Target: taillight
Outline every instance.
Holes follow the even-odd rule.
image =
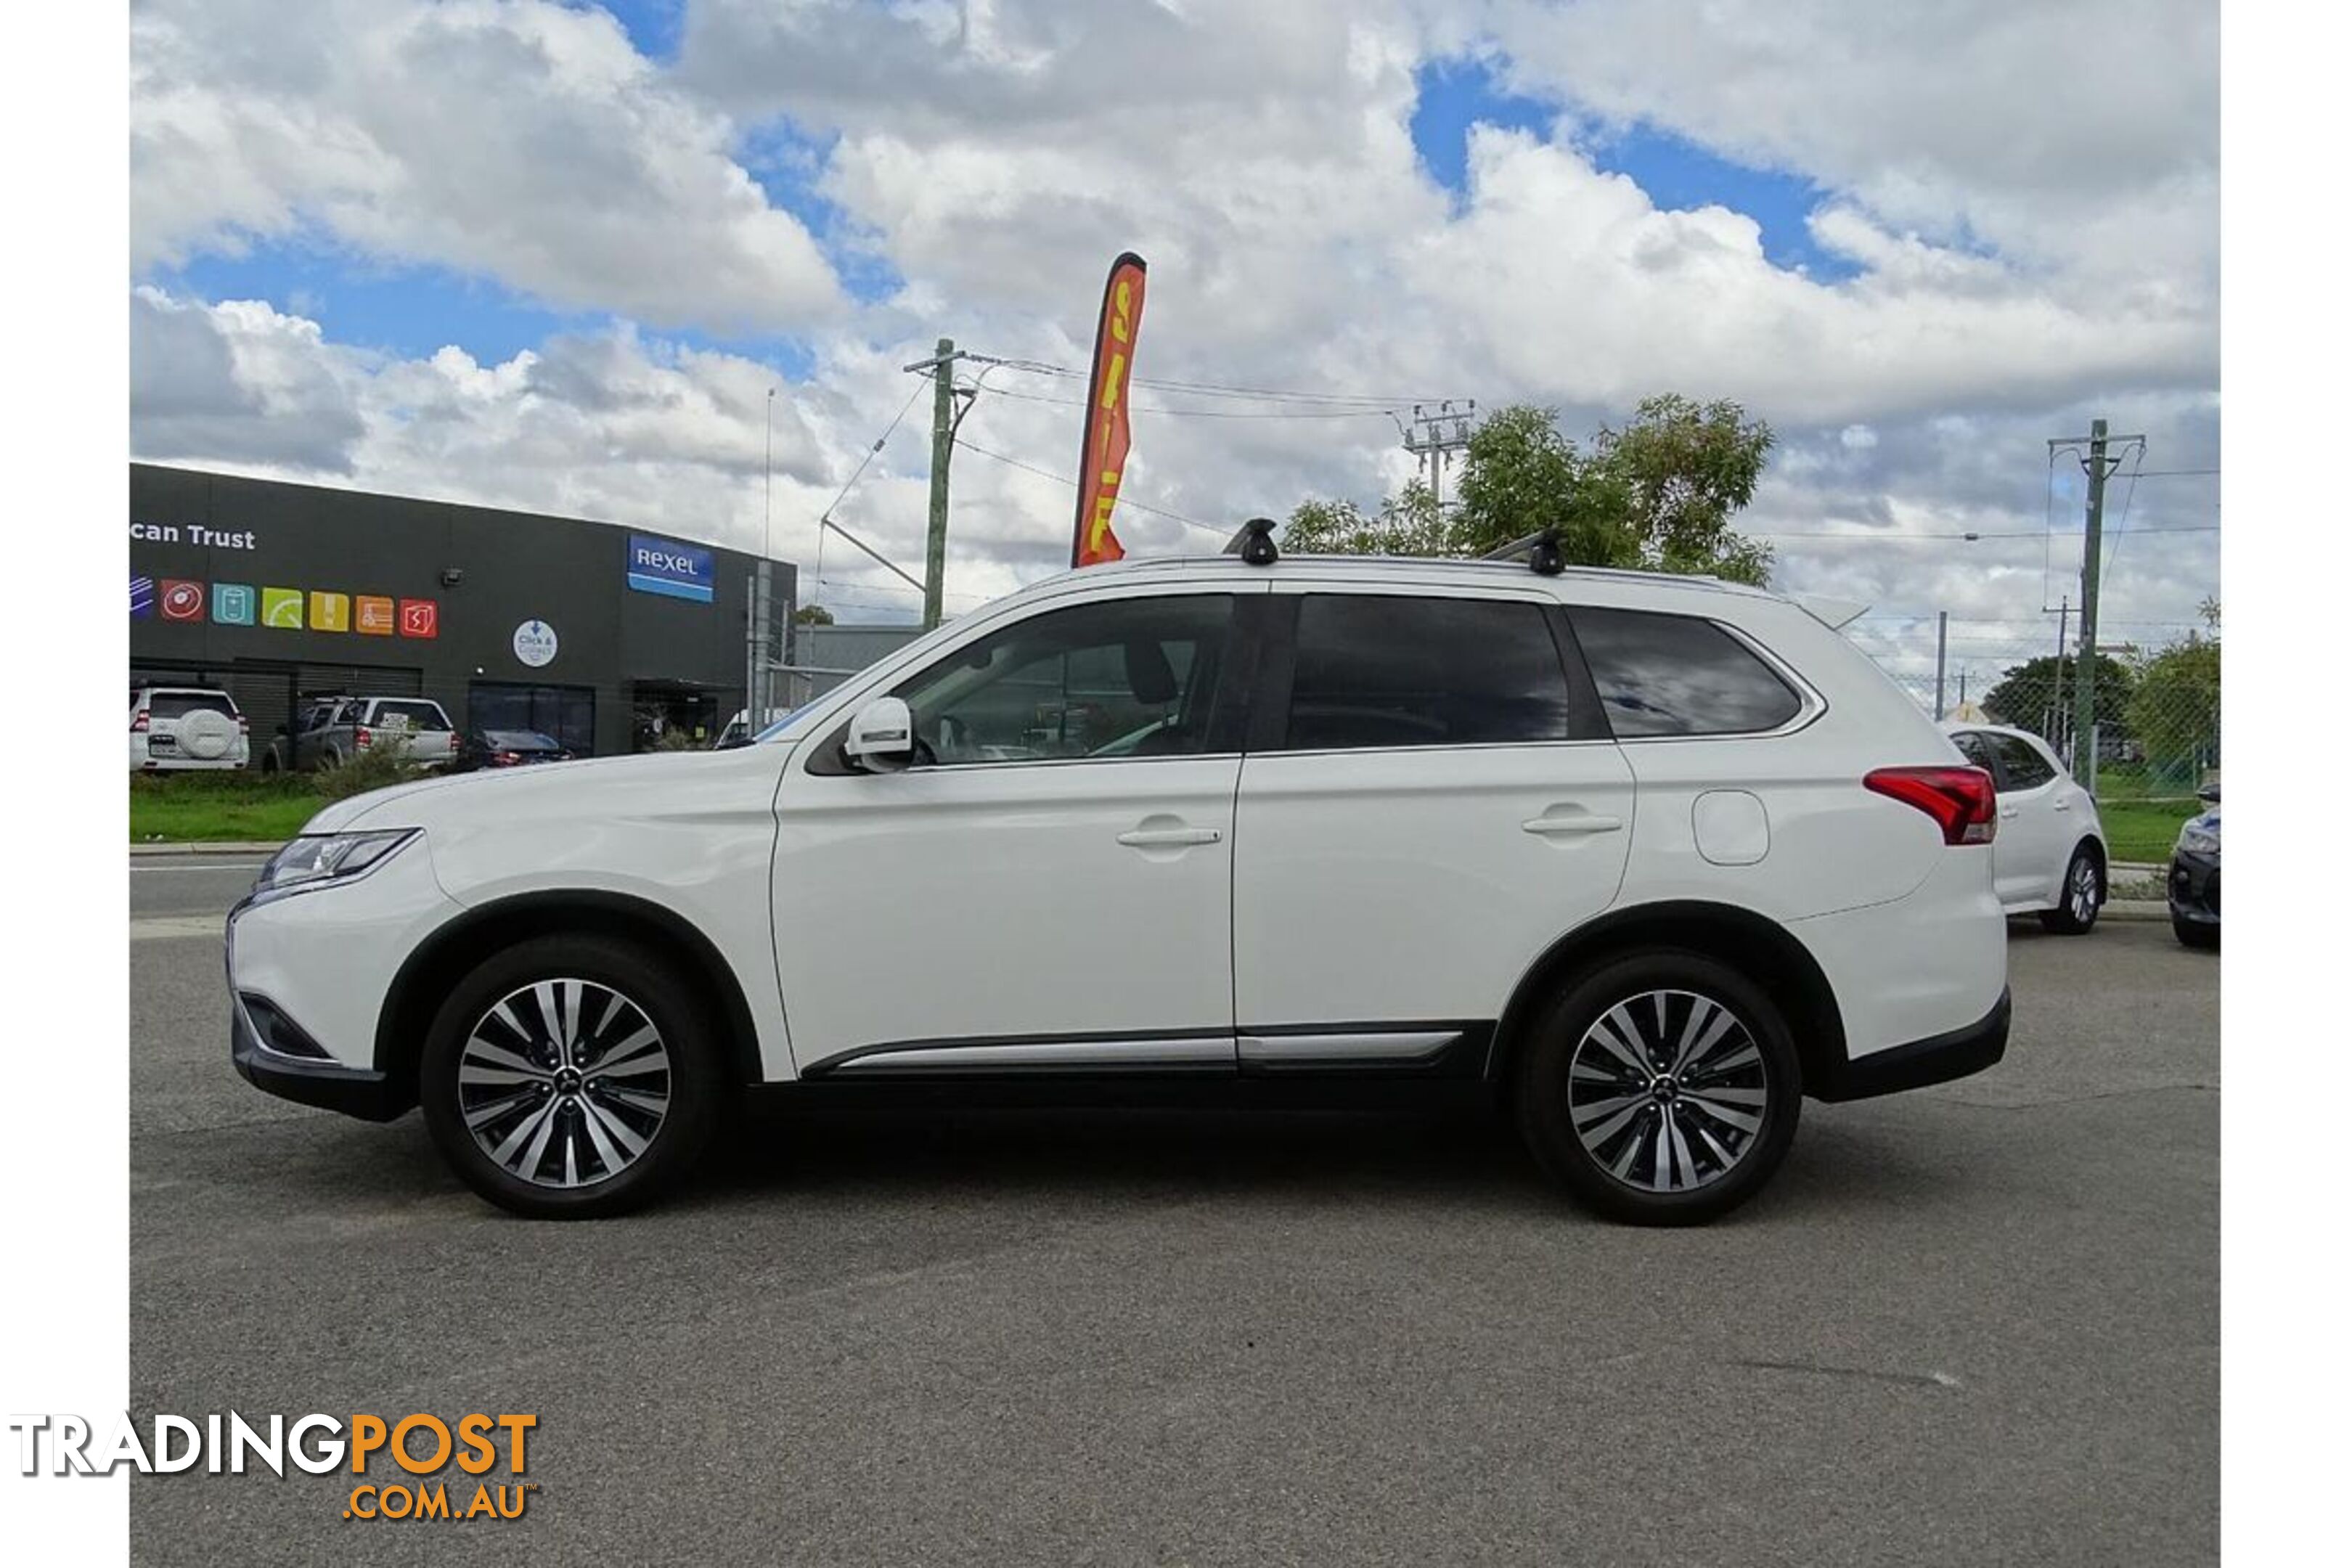
[[[1948,845],[1988,844],[1993,840],[1995,829],[1995,792],[1990,775],[1983,769],[1969,766],[1922,766],[1875,769],[1864,778],[1864,787],[1918,808],[1936,820]]]
[[[130,728],[131,733],[147,733],[150,729],[150,710],[141,710],[134,714]]]
[[[365,748],[371,746],[373,738],[370,731],[364,727],[356,728],[354,742],[356,748]]]
[[[237,717],[237,724],[240,736],[249,735],[249,721],[247,716],[240,713]]]
[[[513,765],[520,761],[519,753],[503,751],[495,754],[494,763],[499,765]]]
[[[459,749],[459,737],[453,731],[446,736],[446,750],[454,755]]]

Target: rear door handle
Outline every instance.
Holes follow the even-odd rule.
[[[1623,825],[1618,817],[1580,814],[1573,816],[1545,816],[1528,819],[1521,824],[1522,830],[1530,834],[1546,837],[1580,836],[1618,831]]]
[[[2062,812],[2071,811],[2071,800],[2061,798],[2055,802],[2055,810]]]
[[[2014,806],[2005,806],[2000,808],[2000,815],[2003,819],[2014,819],[2018,815],[2018,809]]]
[[[1134,828],[1118,835],[1118,843],[1131,847],[1172,847],[1213,844],[1221,841],[1222,831],[1210,827]]]

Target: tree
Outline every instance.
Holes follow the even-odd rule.
[[[2162,771],[2188,775],[2218,757],[2221,709],[2221,641],[2192,632],[2154,656],[2142,671],[2129,706],[2130,725],[2146,748],[2151,763]]]
[[[1984,697],[1981,704],[1990,717],[2014,726],[2043,732],[2055,715],[2070,710],[2074,689],[2074,657],[2043,656],[2006,670],[2002,678]],[[2095,656],[2093,672],[2095,717],[2101,725],[2126,726],[2136,681],[2128,667],[2104,654]]]
[[[1559,430],[1557,409],[1521,405],[1496,409],[1470,436],[1454,506],[1441,512],[1427,486],[1416,479],[1369,517],[1351,501],[1308,501],[1295,510],[1283,540],[1297,552],[1456,556],[1475,555],[1546,529],[1559,531],[1565,560],[1580,564],[1710,574],[1760,584],[1770,569],[1769,548],[1730,530],[1730,517],[1751,500],[1773,439],[1769,427],[1727,400],[1702,405],[1678,395],[1646,398],[1623,429],[1601,428],[1588,453]]]
[[[830,626],[835,624],[835,618],[830,610],[819,604],[812,603],[799,607],[793,612],[793,620],[797,625]]]

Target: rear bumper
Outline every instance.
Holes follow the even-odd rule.
[[[373,1121],[388,1121],[400,1116],[413,1103],[383,1072],[346,1067],[326,1058],[292,1056],[270,1048],[261,1039],[243,1000],[232,997],[231,1058],[236,1070],[254,1087],[284,1099]]]
[[[2005,986],[1994,1008],[1983,1018],[1960,1029],[1882,1050],[1843,1063],[1833,1071],[1807,1083],[1809,1096],[1826,1101],[1846,1101],[1895,1093],[1967,1077],[1996,1065],[2004,1056],[2012,1011],[2010,992]]]

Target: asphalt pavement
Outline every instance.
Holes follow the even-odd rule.
[[[2111,924],[2079,941],[2012,927],[2016,1022],[2008,1060],[1978,1079],[1879,1101],[1806,1108],[1793,1153],[1769,1191],[1726,1223],[1689,1232],[1624,1230],[1590,1217],[1549,1189],[1499,1124],[1482,1118],[981,1112],[753,1119],[686,1194],[654,1213],[593,1225],[529,1224],[487,1209],[446,1173],[416,1117],[374,1127],[261,1096],[227,1065],[218,915],[252,878],[247,863],[131,872],[131,1384],[133,1413],[536,1413],[519,1521],[345,1521],[350,1475],[135,1477],[133,1561],[898,1563],[2171,1563],[2218,1555],[2218,964],[2154,924]]]

